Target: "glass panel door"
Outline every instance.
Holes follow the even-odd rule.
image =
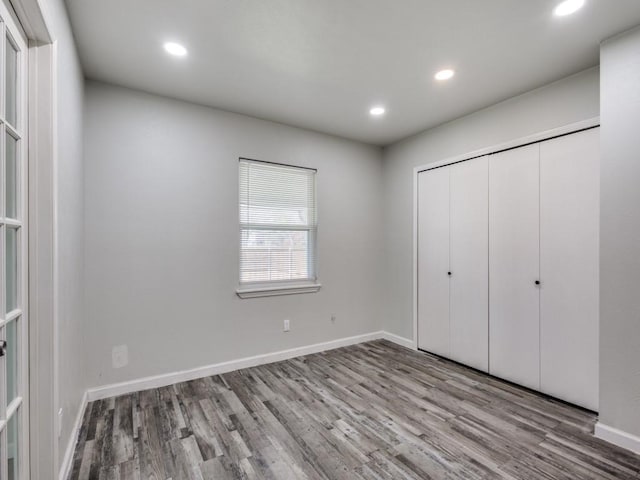
[[[5,0],[0,0],[0,480],[28,480],[28,369],[27,262],[27,190],[26,87],[27,49],[24,35]]]

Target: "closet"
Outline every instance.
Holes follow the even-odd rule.
[[[488,370],[488,157],[482,157],[449,166],[435,169],[419,175],[418,233],[419,267],[418,297],[420,314],[419,347],[484,371]]]
[[[541,391],[593,410],[598,410],[599,346],[599,247],[600,155],[599,128],[540,143],[540,281],[540,365]]]
[[[417,236],[418,281],[417,287],[418,347],[524,386],[594,410],[598,409],[598,370],[599,128],[587,130],[418,173]]]
[[[540,144],[535,144],[493,155],[490,160],[489,187],[490,202],[489,227],[489,264],[491,324],[489,328],[490,356],[490,370],[492,374],[530,388],[540,389],[539,373],[540,355],[539,328],[540,289],[539,280],[540,247],[539,224],[539,160]]]
[[[418,307],[421,311],[418,331],[420,348],[445,357],[450,357],[449,318],[450,314],[449,275],[449,252],[450,234],[449,207],[450,168],[440,168],[419,176],[419,195],[418,204],[419,218],[418,229],[419,249],[422,253],[418,257],[419,285],[419,304],[425,308]]]

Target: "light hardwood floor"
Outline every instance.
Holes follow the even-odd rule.
[[[126,480],[239,479],[546,479],[640,479],[640,458],[592,437],[596,415],[547,398],[427,354],[414,352],[382,340],[91,403],[85,414],[70,479]]]

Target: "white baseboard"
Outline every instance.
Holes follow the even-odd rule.
[[[640,454],[640,437],[634,435],[612,427],[605,425],[600,422],[596,423],[594,433],[595,437],[599,438],[608,442],[636,453]]]
[[[382,331],[382,338],[386,340],[390,341],[399,345],[413,350],[417,350],[416,344],[413,340],[403,337],[394,334],[386,331]]]
[[[73,464],[73,457],[83,419],[88,402],[148,389],[161,387],[181,382],[209,376],[276,362],[302,356],[375,340],[384,339],[404,347],[415,350],[416,346],[414,341],[385,331],[379,331],[316,344],[260,355],[220,363],[188,370],[159,375],[90,389],[84,394],[82,400],[59,472],[59,480],[67,480]],[[598,438],[636,453],[640,453],[640,437],[625,432],[598,422],[595,426],[594,435]]]
[[[66,480],[70,475],[73,463],[73,458],[84,416],[88,402],[88,392],[84,392],[79,409],[72,429],[70,438],[61,464],[59,470],[59,480]]]
[[[59,472],[59,480],[66,480],[71,472],[74,454],[87,404],[93,401],[153,388],[157,388],[209,376],[276,362],[293,358],[375,340],[384,339],[411,349],[416,349],[413,341],[385,331],[374,332],[286,350],[229,361],[188,370],[153,376],[115,384],[89,389],[83,396],[80,406]]]
[[[330,341],[281,351],[249,357],[196,368],[192,369],[142,378],[120,383],[93,388],[88,390],[88,400],[93,401],[149,389],[163,387],[177,383],[252,367],[289,359],[300,356],[331,350],[337,348],[380,339],[385,339],[409,348],[413,348],[413,341],[383,331],[369,333]]]

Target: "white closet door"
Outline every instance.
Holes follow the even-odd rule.
[[[489,161],[489,220],[490,348],[490,373],[533,389],[540,389],[539,301],[539,289],[535,282],[539,280],[539,143],[492,155]]]
[[[599,316],[599,128],[586,131],[541,143],[541,302],[541,391],[593,410],[598,410]]]
[[[451,166],[450,197],[450,263],[452,275],[450,281],[450,358],[483,371],[488,371],[488,156],[456,164]]]
[[[418,187],[418,348],[443,356],[449,356],[449,184],[449,168],[439,168],[418,174]]]

